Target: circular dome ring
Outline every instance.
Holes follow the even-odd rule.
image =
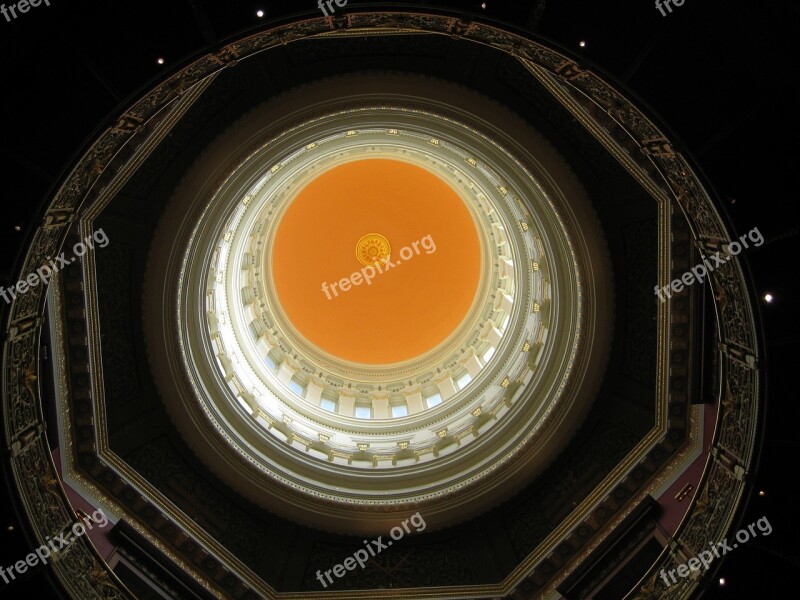
[[[377,529],[386,516],[411,502],[443,516],[464,503],[463,494],[454,495],[468,486],[476,493],[468,503],[476,510],[498,501],[500,490],[515,490],[530,473],[542,469],[569,438],[587,410],[604,363],[602,335],[592,330],[595,344],[584,346],[585,323],[598,321],[584,313],[610,310],[610,303],[583,306],[586,282],[606,290],[610,276],[585,279],[583,263],[591,263],[590,274],[603,273],[605,253],[600,230],[574,224],[574,210],[588,205],[565,167],[552,168],[559,160],[528,126],[501,112],[504,128],[490,126],[498,107],[471,92],[465,106],[463,89],[427,79],[420,94],[420,78],[397,76],[355,76],[315,84],[313,109],[301,109],[300,91],[255,111],[214,144],[208,158],[217,168],[197,164],[175,197],[178,212],[200,214],[190,238],[178,239],[169,231],[167,243],[186,247],[179,271],[182,290],[207,290],[228,280],[219,270],[222,245],[248,239],[256,218],[246,217],[269,178],[279,183],[274,190],[293,180],[293,165],[301,165],[304,151],[323,151],[326,139],[349,141],[350,148],[363,148],[366,135],[416,136],[427,152],[436,151],[429,163],[455,179],[454,188],[481,192],[474,213],[487,220],[489,247],[505,247],[511,266],[491,258],[490,292],[501,275],[513,278],[514,301],[509,322],[501,323],[503,298],[486,296],[496,322],[484,324],[481,336],[494,339],[495,348],[475,380],[437,406],[395,419],[356,419],[350,414],[331,413],[302,399],[286,369],[294,366],[296,347],[286,345],[276,373],[257,360],[230,360],[229,351],[258,348],[258,340],[248,334],[222,348],[213,341],[215,326],[226,326],[229,313],[221,311],[223,323],[208,321],[209,296],[182,295],[177,321],[185,356],[179,369],[189,370],[189,386],[161,390],[171,409],[174,420],[196,452],[207,455],[210,448],[197,446],[196,435],[179,424],[197,420],[183,415],[198,403],[218,436],[246,461],[219,474],[252,500],[301,520],[311,518],[304,506],[314,497],[314,514],[320,513],[319,500],[325,500],[326,528]],[[276,127],[274,115],[291,105],[292,127]],[[405,389],[409,401],[418,401],[426,381],[421,381],[417,390]],[[235,300],[241,288],[234,279],[224,295]],[[457,169],[445,168],[447,155],[456,156]],[[256,395],[250,385],[259,380],[266,386]],[[229,224],[248,218],[251,223],[240,229]],[[508,132],[525,130],[524,143]],[[247,321],[236,318],[241,333],[246,333]],[[279,199],[279,194],[265,193],[261,199]],[[505,150],[506,144],[521,153],[516,156]],[[244,383],[235,370],[251,377]],[[575,379],[575,361],[582,364]],[[255,167],[240,170],[250,160]],[[586,252],[587,241],[597,250]],[[535,158],[525,147],[536,148]]]

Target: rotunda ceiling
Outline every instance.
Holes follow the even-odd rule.
[[[336,18],[300,18],[272,23],[188,64],[140,97],[102,131],[58,187],[25,256],[23,275],[102,226],[110,247],[87,253],[45,286],[16,297],[9,310],[3,382],[10,469],[36,540],[53,539],[75,520],[73,493],[109,510],[131,551],[147,550],[182,591],[245,599],[335,596],[372,600],[391,581],[395,597],[520,598],[587,593],[646,536],[648,547],[620,572],[616,583],[642,598],[665,591],[657,573],[681,562],[674,548],[700,548],[729,534],[757,453],[761,386],[759,333],[745,271],[733,260],[659,305],[650,290],[679,276],[704,251],[728,253],[730,233],[690,161],[646,114],[602,76],[552,47],[494,23],[442,11],[360,9]],[[314,573],[350,554],[365,534],[385,535],[413,513],[423,514],[428,526],[330,591],[320,592]],[[54,576],[82,598],[129,597],[123,584],[85,540],[75,540],[64,559],[51,563]],[[672,522],[668,542],[652,535],[663,506]],[[698,583],[687,577],[668,593],[689,598]]]
[[[604,242],[585,195],[562,160],[532,129],[478,95],[435,80],[403,76],[356,75],[323,81],[255,109],[216,140],[176,191],[151,249],[150,281],[159,281],[170,271],[181,273],[175,295],[146,294],[146,309],[153,317],[149,347],[153,364],[169,366],[157,379],[171,414],[190,446],[232,486],[265,507],[326,529],[377,531],[409,504],[424,506],[443,526],[489,508],[545,467],[569,439],[588,411],[606,361],[610,274]],[[178,346],[164,346],[164,331]]]

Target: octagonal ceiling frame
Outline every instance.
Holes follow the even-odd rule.
[[[107,170],[118,156],[150,145],[151,120],[211,82],[209,78],[238,59],[281,44],[318,35],[424,33],[449,35],[492,46],[516,57],[543,82],[562,90],[561,102],[569,95],[575,102],[567,109],[584,112],[581,121],[654,196],[660,196],[681,210],[693,232],[694,244],[701,250],[721,250],[725,255],[730,235],[693,168],[653,123],[602,79],[561,54],[507,30],[445,14],[353,12],[341,17],[286,23],[235,42],[188,65],[135,104],[87,150],[55,196],[23,262],[21,273],[33,272],[47,256],[57,254],[84,206],[97,199],[99,182],[109,177]],[[758,360],[759,337],[743,271],[735,261],[712,273],[710,280],[719,317],[720,346],[717,352],[724,376],[713,447],[692,504],[667,549],[630,597],[643,598],[658,588],[657,571],[673,567],[708,544],[722,538],[733,523],[744,490],[746,474],[753,461],[759,422],[758,404],[761,388]],[[11,304],[3,357],[3,408],[6,419],[5,435],[11,456],[12,471],[35,535],[40,541],[59,532],[76,520],[59,480],[46,440],[37,371],[37,345],[42,326],[45,293],[37,287]],[[85,539],[74,542],[63,560],[53,564],[53,571],[66,588],[87,598],[125,598],[128,593]],[[473,586],[460,593],[517,596],[523,589],[517,587],[525,573],[518,569],[499,586]],[[670,598],[686,598],[695,590],[699,582],[686,579],[670,589]],[[670,306],[662,307],[659,319],[660,341],[668,331],[664,324]],[[421,590],[404,590],[393,597],[420,598]],[[438,588],[436,597],[450,597],[455,590]],[[663,282],[670,266],[662,264],[659,277]],[[311,597],[305,594],[279,594],[280,598]],[[368,597],[359,592],[347,592],[347,597]],[[325,597],[345,597],[333,592]]]

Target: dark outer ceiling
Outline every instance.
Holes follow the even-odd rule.
[[[659,114],[698,162],[719,194],[739,235],[758,226],[767,243],[743,257],[749,264],[759,292],[772,291],[778,300],[763,311],[767,341],[770,413],[767,440],[755,486],[768,490],[764,498],[756,497],[744,517],[746,523],[768,514],[776,531],[768,538],[747,545],[729,557],[722,573],[731,581],[725,596],[764,593],[764,581],[778,582],[800,563],[793,535],[798,528],[789,506],[789,485],[782,468],[784,457],[798,451],[796,385],[791,381],[798,359],[797,269],[791,258],[797,255],[798,223],[792,216],[796,197],[793,178],[798,155],[797,33],[800,28],[800,8],[790,0],[759,3],[741,0],[689,2],[663,18],[650,2],[623,0],[615,3],[578,0],[488,1],[484,12],[478,2],[439,2],[523,26],[537,23],[537,33],[580,55],[627,84]],[[28,245],[40,210],[63,167],[125,99],[183,59],[258,22],[253,12],[262,6],[272,18],[298,10],[299,0],[230,3],[210,0],[123,3],[51,0],[51,7],[33,9],[10,24],[0,17],[0,51],[3,94],[0,98],[0,175],[3,181],[2,198],[0,286],[18,280],[19,251]],[[3,565],[19,559],[19,523],[14,532],[7,532]],[[168,63],[161,68],[154,60],[163,55]],[[583,38],[588,44],[582,50],[576,43]],[[402,6],[419,6],[427,3],[407,2]]]

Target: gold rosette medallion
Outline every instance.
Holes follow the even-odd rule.
[[[366,266],[374,266],[376,262],[380,265],[384,264],[390,259],[391,247],[387,238],[379,234],[373,233],[369,233],[359,239],[356,245],[356,256],[361,263]]]

